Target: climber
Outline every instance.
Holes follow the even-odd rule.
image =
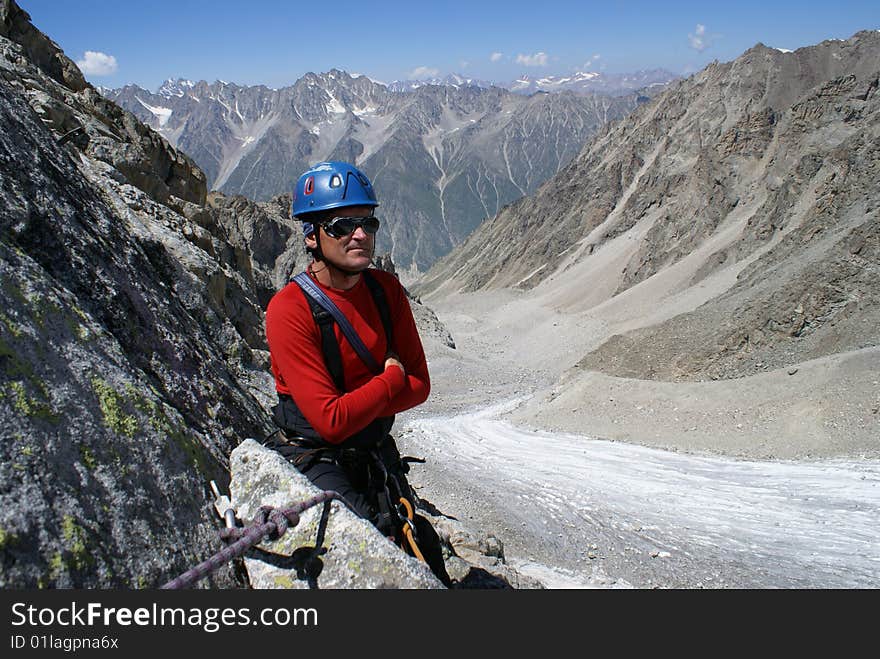
[[[405,291],[393,274],[371,268],[380,221],[373,213],[378,204],[370,179],[349,163],[336,161],[319,163],[299,177],[294,192],[291,215],[302,222],[305,246],[313,261],[270,300],[266,313],[266,332],[279,403],[273,410],[279,430],[265,444],[279,451],[319,488],[339,492],[354,511],[400,543],[413,531],[427,563],[444,584],[449,585],[436,532],[424,517],[411,514],[415,500],[405,476],[408,469],[390,433],[396,414],[425,402],[431,389],[426,359]]]

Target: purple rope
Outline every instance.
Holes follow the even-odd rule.
[[[260,508],[252,526],[241,529],[223,529],[220,533],[222,539],[237,539],[234,543],[216,553],[198,565],[160,587],[162,589],[179,589],[188,587],[215,571],[229,561],[242,555],[251,548],[259,543],[267,536],[274,540],[281,537],[288,529],[297,525],[302,512],[321,503],[336,500],[347,503],[336,491],[324,491],[313,497],[288,508],[281,510],[266,506]]]

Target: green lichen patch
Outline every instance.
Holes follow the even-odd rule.
[[[12,546],[18,542],[18,537],[14,534],[1,527],[0,528],[0,551],[4,550],[8,547]]]
[[[10,396],[13,408],[20,414],[31,418],[40,419],[53,423],[57,423],[61,420],[49,404],[38,400],[29,396],[23,382],[19,381],[13,381],[6,384],[6,394]]]
[[[23,331],[14,321],[4,314],[0,313],[0,328],[4,328],[15,338],[19,338],[23,335]]]
[[[82,461],[86,468],[90,470],[94,470],[98,464],[96,459],[92,451],[87,446],[81,445],[79,448],[80,454]]]
[[[97,396],[105,425],[115,432],[131,438],[139,431],[139,424],[134,416],[126,413],[123,408],[124,399],[109,383],[98,377],[93,377],[90,382]]]
[[[50,579],[54,579],[65,570],[66,564],[62,555],[59,551],[50,558],[49,565]],[[41,585],[42,589],[45,586]]]
[[[83,570],[94,564],[94,559],[89,550],[86,539],[86,534],[82,527],[78,525],[74,517],[66,514],[61,521],[61,539],[63,543],[62,551],[55,552],[49,560],[48,573],[39,578],[37,582],[38,588],[47,588],[64,572],[70,572]]]
[[[64,313],[64,321],[72,335],[80,342],[84,342],[96,336],[88,329],[89,320],[88,316],[78,307],[74,304],[71,304],[68,311]]]
[[[61,308],[48,298],[38,294],[34,294],[27,298],[32,311],[33,317],[38,326],[42,328],[50,316],[56,316],[61,314]]]
[[[13,406],[21,415],[47,420],[53,423],[58,423],[59,419],[52,408],[48,388],[35,373],[32,364],[22,357],[22,353],[0,338],[0,367],[8,382],[2,391],[3,397],[7,395],[11,397]],[[25,382],[36,392],[38,397],[30,396],[25,386]]]
[[[158,433],[172,440],[188,457],[190,461],[202,475],[209,475],[211,460],[198,438],[189,433],[186,428],[172,421],[159,404],[141,394],[139,390],[129,383],[126,387],[126,397],[136,409],[145,415],[151,428]]]
[[[85,532],[81,527],[77,525],[75,519],[69,515],[65,515],[62,522],[61,534],[65,544],[65,548],[69,556],[66,561],[68,568],[79,570],[93,564],[94,560],[87,548]]]
[[[290,576],[286,575],[276,575],[273,580],[275,585],[280,588],[289,589],[293,589],[294,585],[293,581]]]
[[[65,322],[71,334],[79,341],[85,341],[90,337],[88,329],[77,321],[75,317],[69,315],[65,317]]]

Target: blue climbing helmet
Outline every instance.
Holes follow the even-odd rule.
[[[348,163],[340,161],[320,162],[299,177],[294,190],[291,213],[294,217],[303,221],[303,229],[306,236],[314,230],[313,223],[308,220],[308,214],[320,211],[351,206],[370,206],[374,207],[379,205],[370,181],[360,170]]]

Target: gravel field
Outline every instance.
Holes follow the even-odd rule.
[[[427,403],[400,417],[398,439],[403,452],[428,458],[410,472],[418,493],[445,514],[502,539],[509,565],[553,588],[866,588],[880,583],[880,375],[880,350],[874,348],[826,358],[738,380],[675,383],[626,379],[572,371],[584,345],[596,343],[580,331],[582,319],[541,309],[540,304],[503,291],[428,301],[455,340],[455,350],[427,335],[424,340],[432,377],[432,393]]]

